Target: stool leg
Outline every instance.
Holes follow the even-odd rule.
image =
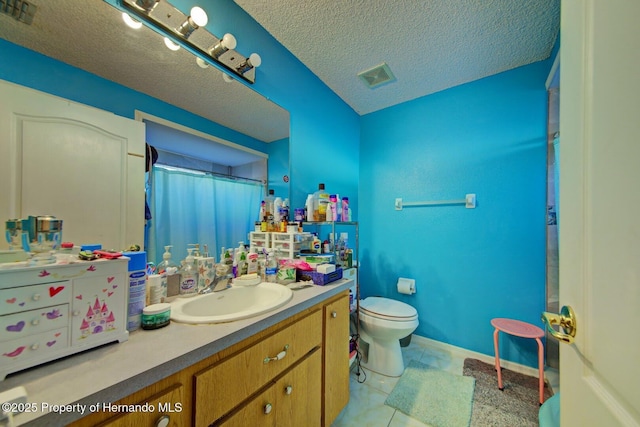
[[[502,379],[500,363],[499,350],[499,330],[495,328],[494,335],[494,339],[495,361],[495,368],[497,372],[498,382],[498,387],[500,390],[504,390],[503,384],[502,383]]]
[[[544,402],[544,369],[543,365],[544,355],[542,342],[538,337],[536,339],[538,346],[538,351],[539,373],[539,402],[541,406]]]

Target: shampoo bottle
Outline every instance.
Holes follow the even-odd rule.
[[[274,211],[273,220],[274,224],[278,224],[278,228],[282,218],[281,216],[282,214],[282,206],[283,202],[281,198],[277,196],[274,200],[274,208],[273,213]]]
[[[314,204],[315,202],[314,211],[314,220],[322,222],[326,221],[326,212],[327,206],[329,202],[329,194],[325,190],[325,184],[320,182],[318,190],[314,194]]]
[[[347,222],[351,221],[349,213],[350,209],[349,208],[349,201],[348,197],[342,197],[342,201],[341,212],[342,210],[341,216],[341,220],[345,222]]]

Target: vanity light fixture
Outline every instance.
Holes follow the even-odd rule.
[[[164,37],[165,46],[175,51],[181,47],[195,55],[197,64],[202,68],[206,68],[210,65],[214,65],[224,73],[237,76],[249,83],[254,84],[256,69],[262,63],[259,55],[254,53],[247,58],[235,50],[237,43],[236,38],[228,32],[221,38],[207,31],[205,27],[208,22],[207,13],[200,7],[194,6],[187,16],[165,0],[103,0],[125,13],[133,20],[140,22]]]

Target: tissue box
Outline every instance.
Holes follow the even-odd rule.
[[[343,272],[341,267],[337,267],[335,271],[327,274],[315,271],[309,271],[297,270],[297,281],[307,281],[311,280],[314,284],[322,286],[340,279],[343,277]]]
[[[327,274],[334,272],[336,268],[335,264],[321,264],[316,267],[316,271],[320,273]]]

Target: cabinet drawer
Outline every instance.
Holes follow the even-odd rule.
[[[60,281],[51,283],[4,289],[0,289],[0,315],[8,314],[61,304],[69,302],[71,297],[71,282],[67,281]]]
[[[68,327],[58,329],[10,341],[0,343],[0,367],[10,367],[23,361],[38,358],[47,359],[47,353],[53,353],[68,347]]]
[[[195,375],[195,410],[196,426],[206,426],[218,419],[266,384],[316,347],[320,346],[322,341],[322,311],[316,311],[248,348]],[[284,355],[281,359],[265,362],[265,358],[274,357],[284,351]]]
[[[62,328],[68,325],[69,317],[69,304],[65,304],[49,307],[3,316],[0,316],[0,342],[4,341],[8,341],[27,336],[36,334],[50,330]]]

